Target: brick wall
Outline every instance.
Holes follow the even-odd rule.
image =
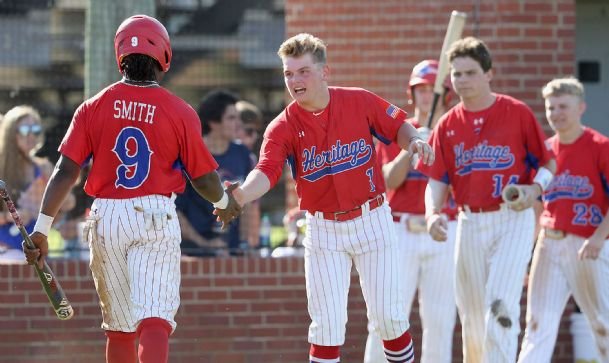
[[[178,329],[171,339],[170,363],[198,362],[215,363],[287,363],[306,362],[308,353],[307,330],[309,320],[306,308],[303,260],[297,258],[275,259],[243,258],[225,259],[184,259],[182,263],[182,304],[177,317]],[[100,328],[101,319],[96,295],[86,262],[56,261],[50,264],[75,307],[75,317],[68,321],[58,321],[51,310],[31,267],[26,265],[0,265],[0,362],[39,363],[104,363],[105,337]],[[349,304],[349,318],[346,343],[342,350],[344,363],[361,362],[366,338],[366,325],[365,308],[356,276],[353,275]],[[569,303],[560,327],[560,335],[553,363],[572,363],[568,317],[573,308]],[[420,323],[416,307],[412,317],[412,332],[420,352]],[[454,343],[455,363],[462,362],[459,326],[457,326]]]
[[[409,0],[357,1],[329,0],[286,0],[286,27],[288,35],[309,31],[328,42],[331,84],[364,87],[407,109],[406,85],[413,66],[422,59],[439,57],[451,10],[466,12],[468,16],[463,36],[475,35],[487,42],[494,60],[495,77],[492,83],[494,91],[509,94],[524,101],[532,107],[541,122],[545,122],[540,87],[554,77],[573,74],[575,58],[575,0],[499,0],[491,1],[437,0],[431,1]]]

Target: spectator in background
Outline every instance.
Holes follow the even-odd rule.
[[[34,156],[34,150],[42,139],[43,131],[40,115],[34,108],[24,105],[14,107],[6,113],[0,125],[0,176],[6,183],[8,193],[15,202],[22,220],[27,231],[32,232],[42,199],[45,187],[53,168],[48,160]],[[0,258],[24,260],[24,256],[21,249],[22,237],[14,223],[4,203],[0,203]],[[62,207],[62,212],[71,209],[74,204],[74,197],[66,199]]]
[[[251,151],[254,152],[258,145],[263,125],[263,118],[262,113],[257,106],[249,102],[241,100],[236,103],[236,108],[238,112],[241,123],[237,133],[237,139]],[[254,154],[251,155],[255,158]]]
[[[264,122],[262,113],[257,106],[244,100],[240,100],[235,105],[241,122],[237,132],[237,139],[251,151],[252,165],[256,165],[257,161],[256,153],[257,154],[260,146],[259,142]],[[260,223],[261,219],[259,202],[256,200],[246,208],[250,210],[241,216],[240,229],[240,233],[242,240],[247,240],[250,246],[258,246],[260,237]]]
[[[202,124],[204,142],[219,165],[217,171],[222,181],[237,182],[242,183],[255,164],[248,147],[236,142],[238,126],[240,121],[236,106],[238,99],[235,95],[223,90],[217,90],[206,95],[200,103],[198,111]],[[245,209],[242,217],[236,219],[226,230],[222,230],[221,223],[216,221],[212,204],[199,197],[192,187],[188,185],[183,193],[177,197],[176,202],[178,215],[182,232],[182,254],[193,256],[207,256],[226,255],[228,251],[233,254],[240,254],[248,244],[240,235],[240,224],[256,206],[252,204]]]

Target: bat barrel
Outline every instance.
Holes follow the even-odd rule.
[[[74,311],[53,272],[45,261],[42,269],[34,263],[35,270],[42,284],[42,286],[55,312],[59,319],[64,320],[70,319],[74,315]],[[10,197],[6,189],[6,183],[0,179],[0,196],[5,202],[15,224],[18,228],[22,236],[27,247],[32,249],[36,248],[24,227],[18,212],[14,203]]]

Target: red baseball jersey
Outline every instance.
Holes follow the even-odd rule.
[[[188,104],[162,87],[140,87],[116,82],[79,106],[59,149],[62,154],[80,165],[85,164],[92,156],[93,163],[85,185],[85,192],[94,197],[102,198],[123,199],[155,194],[166,195],[184,190],[185,180],[182,174],[182,169],[192,178],[197,178],[216,169],[218,165],[203,143],[200,121],[196,113]]]
[[[541,216],[540,222],[542,226],[565,231],[586,238],[590,237],[602,221],[609,206],[609,139],[593,129],[585,128],[583,133],[573,144],[560,144],[557,134],[547,140],[556,156],[557,167],[556,173],[551,183],[544,193],[544,210]]]
[[[421,214],[425,214],[425,203],[424,201],[425,189],[427,185],[428,177],[412,167],[407,174],[403,183],[397,189],[387,189],[387,196],[392,211],[402,213]],[[402,149],[395,143],[387,145],[383,143],[377,143],[377,154],[378,162],[382,165],[386,164],[394,160],[398,155]],[[457,214],[456,206],[451,194],[442,212],[452,217]],[[414,127],[417,128],[421,127],[414,118],[406,120]]]
[[[330,87],[330,101],[324,112],[314,113],[304,110],[294,101],[269,124],[265,132],[260,155],[260,160],[256,168],[266,174],[273,187],[281,176],[283,164],[287,160],[292,169],[301,210],[331,212],[351,210],[386,190],[381,170],[376,158],[373,136],[386,143],[395,141],[398,129],[402,126],[407,116],[405,112],[376,95],[363,89],[355,88]]]
[[[496,101],[488,108],[478,112],[468,112],[461,102],[445,114],[432,132],[430,141],[435,153],[435,162],[430,166],[418,163],[418,169],[430,177],[452,185],[456,203],[461,206],[465,204],[477,208],[488,207],[500,204],[503,187],[508,183],[527,184],[532,182],[531,170],[544,165],[553,157],[544,144],[545,135],[529,107],[514,98],[496,93]]]

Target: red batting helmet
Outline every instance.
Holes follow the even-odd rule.
[[[164,73],[169,71],[172,54],[171,46],[169,36],[167,30],[159,21],[152,17],[145,15],[134,15],[123,21],[117,29],[114,42],[116,59],[120,71],[120,64],[123,58],[130,54],[143,54],[151,57],[158,61]]]
[[[425,60],[415,65],[412,71],[409,82],[409,87],[413,87],[422,84],[429,84],[434,85],[436,77],[438,70],[438,62],[435,60]]]
[[[414,66],[409,80],[409,84],[408,93],[412,98],[413,92],[413,87],[423,84],[428,84],[434,86],[436,79],[438,71],[438,61],[431,59],[421,61],[421,62]],[[444,84],[446,91],[444,95],[445,97],[445,103],[449,103],[451,86],[450,77],[446,77]]]

